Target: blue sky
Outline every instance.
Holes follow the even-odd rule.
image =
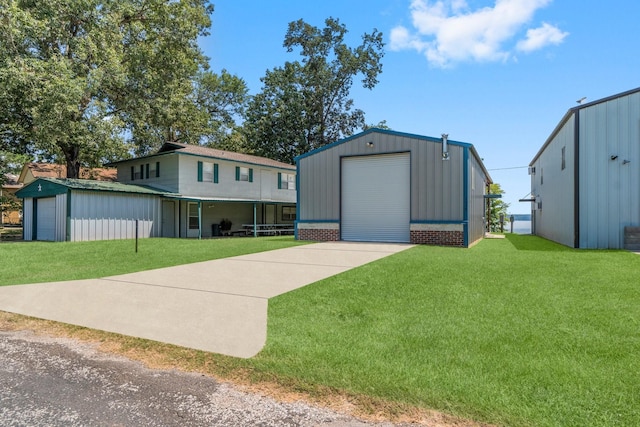
[[[378,85],[371,91],[359,87],[355,78],[351,94],[356,106],[365,112],[367,123],[374,124],[384,120],[392,130],[436,137],[448,132],[450,139],[471,143],[476,147],[492,177],[506,192],[504,199],[510,206],[510,213],[530,213],[530,204],[517,202],[531,190],[526,167],[564,115],[583,96],[589,102],[640,86],[640,57],[638,53],[640,2],[633,0],[444,0],[353,0],[263,1],[219,0],[215,2],[211,34],[199,42],[214,72],[224,69],[244,79],[252,94],[258,93],[266,70],[300,58],[297,53],[287,53],[282,44],[289,22],[299,19],[322,28],[327,17],[338,18],[349,29],[348,42],[352,47],[360,44],[361,35],[376,28],[384,34],[385,54]]]

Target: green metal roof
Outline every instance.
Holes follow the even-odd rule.
[[[17,192],[16,196],[21,198],[38,197],[49,197],[64,193],[69,189],[76,190],[110,192],[155,195],[164,195],[173,194],[138,185],[126,184],[118,182],[111,182],[81,179],[59,178],[39,178]]]

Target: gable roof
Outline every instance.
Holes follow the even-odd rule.
[[[244,163],[290,170],[294,171],[297,167],[286,163],[263,157],[206,147],[200,145],[188,144],[176,142],[165,142],[156,154],[110,163],[109,165],[114,165],[127,162],[134,161],[146,158],[151,158],[160,155],[174,153],[185,154]]]
[[[633,89],[627,91],[603,98],[573,107],[568,110],[554,129],[545,142],[528,165],[533,166],[537,160],[570,118],[578,111],[601,103],[621,98],[640,92],[640,87]]]
[[[401,132],[392,130],[376,128],[370,128],[362,132],[337,141],[315,149],[304,154],[300,155],[295,158],[296,162],[300,160],[320,152],[362,137],[372,133],[377,133],[390,135],[437,143],[442,143],[442,139],[426,136]],[[468,148],[478,162],[484,174],[490,183],[493,183],[492,179],[485,166],[481,158],[473,145],[469,143],[451,140],[449,139],[447,144]]]
[[[19,182],[24,183],[27,176],[27,171],[30,171],[34,178],[66,178],[67,174],[66,165],[46,163],[27,163],[24,166],[18,179]],[[117,181],[117,169],[113,168],[92,168],[80,167],[80,179],[92,179],[100,181]]]
[[[155,190],[145,186],[129,184],[125,184],[118,182],[103,181],[80,179],[58,178],[39,178],[20,189],[16,194],[19,198],[36,197],[49,197],[58,194],[66,193],[67,189],[94,191],[137,194],[158,195],[166,195],[171,193]]]

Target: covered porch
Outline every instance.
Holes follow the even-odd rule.
[[[294,224],[296,217],[296,207],[294,203],[263,200],[254,200],[219,198],[198,198],[177,196],[162,198],[162,237],[192,238],[207,238],[227,236],[254,236],[280,234],[285,234],[294,229]]]

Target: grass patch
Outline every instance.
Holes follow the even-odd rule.
[[[531,236],[508,235],[506,240],[486,240],[468,250],[420,246],[270,300],[268,344],[254,361],[255,369],[289,379],[302,389],[319,385],[426,408],[432,408],[460,416],[505,425],[528,426],[640,426],[640,256],[621,251],[577,251]]]
[[[276,237],[211,239],[200,240],[190,239],[172,239],[156,238],[139,240],[137,254],[135,250],[135,240],[120,240],[81,242],[17,242],[0,244],[0,286],[8,285],[95,278],[216,259],[288,247],[306,243],[295,241],[292,236]]]
[[[269,301],[269,325],[267,347],[254,359],[244,360],[129,337],[0,313],[0,330],[23,328],[59,330],[61,334],[100,342],[103,348],[159,367],[198,371],[233,381],[293,401],[301,397],[339,409],[356,408],[352,412],[401,420],[421,420],[434,425],[473,425],[464,419],[513,426],[640,426],[640,256],[622,251],[573,250],[536,237],[507,234],[507,239],[485,240],[468,250],[438,247],[420,246],[277,297]],[[20,243],[0,245],[0,259],[3,264],[0,284],[97,277],[289,246],[298,243],[289,238],[203,240],[149,239],[141,241],[140,252],[134,255],[132,241],[69,243]],[[4,265],[24,264],[22,272],[9,269],[13,278],[6,279]],[[431,409],[454,415],[456,419],[444,417]]]

